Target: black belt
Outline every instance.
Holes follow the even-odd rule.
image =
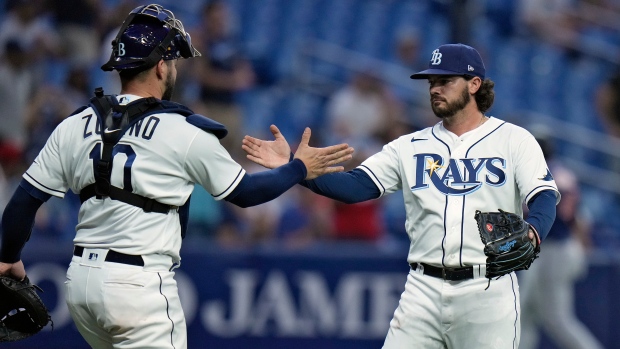
[[[109,250],[106,256],[105,261],[131,265],[140,266],[144,266],[144,261],[141,255],[130,255],[118,252],[113,250]],[[85,247],[79,246],[75,246],[73,251],[74,256],[82,256]]]
[[[421,263],[411,263],[410,265],[413,270],[416,270],[420,265],[423,269],[424,275],[428,275],[433,277],[440,278],[445,280],[454,281],[473,279],[474,275],[473,271],[473,267],[451,268],[440,268],[432,266],[427,264]]]

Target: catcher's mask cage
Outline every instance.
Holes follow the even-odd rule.
[[[100,68],[105,71],[134,69],[138,68],[147,69],[155,65],[160,59],[169,60],[202,56],[191,44],[191,37],[185,30],[180,20],[176,19],[172,12],[155,3],[135,8],[124,21],[116,37],[112,42],[112,51],[109,61]]]

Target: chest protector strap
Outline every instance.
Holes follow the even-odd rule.
[[[82,203],[93,197],[108,197],[141,208],[146,212],[154,212],[167,214],[169,210],[177,207],[161,203],[157,201],[111,185],[110,180],[112,170],[113,154],[113,148],[128,129],[136,122],[155,112],[166,109],[174,109],[174,112],[189,115],[194,114],[188,109],[175,103],[169,102],[165,103],[155,98],[143,98],[125,105],[120,105],[114,96],[105,96],[102,88],[96,88],[95,97],[91,99],[91,105],[95,111],[102,129],[101,134],[103,146],[102,152],[94,173],[95,183],[87,186],[80,191],[80,199]]]

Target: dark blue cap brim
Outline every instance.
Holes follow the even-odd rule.
[[[421,71],[410,76],[411,79],[426,79],[431,75],[456,75],[460,76],[464,75],[464,74],[452,71],[440,69],[426,69],[428,70]],[[470,74],[475,76],[477,75],[475,74]]]
[[[473,72],[470,74],[465,74],[453,71],[448,70],[436,69],[428,69],[414,74],[409,77],[412,79],[427,79],[429,76],[434,75],[444,75],[463,76],[467,75],[472,76],[477,76],[484,80],[484,76],[480,76],[479,74],[474,74]]]

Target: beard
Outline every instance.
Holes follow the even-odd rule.
[[[450,102],[445,102],[446,106],[435,106],[431,99],[431,106],[434,113],[437,117],[442,118],[451,117],[461,110],[463,110],[470,101],[472,97],[466,87],[462,91],[460,98],[454,101]]]
[[[169,70],[166,78],[165,85],[165,89],[161,100],[165,100],[170,101],[173,95],[175,86],[175,82],[173,78],[172,71],[173,70]]]

